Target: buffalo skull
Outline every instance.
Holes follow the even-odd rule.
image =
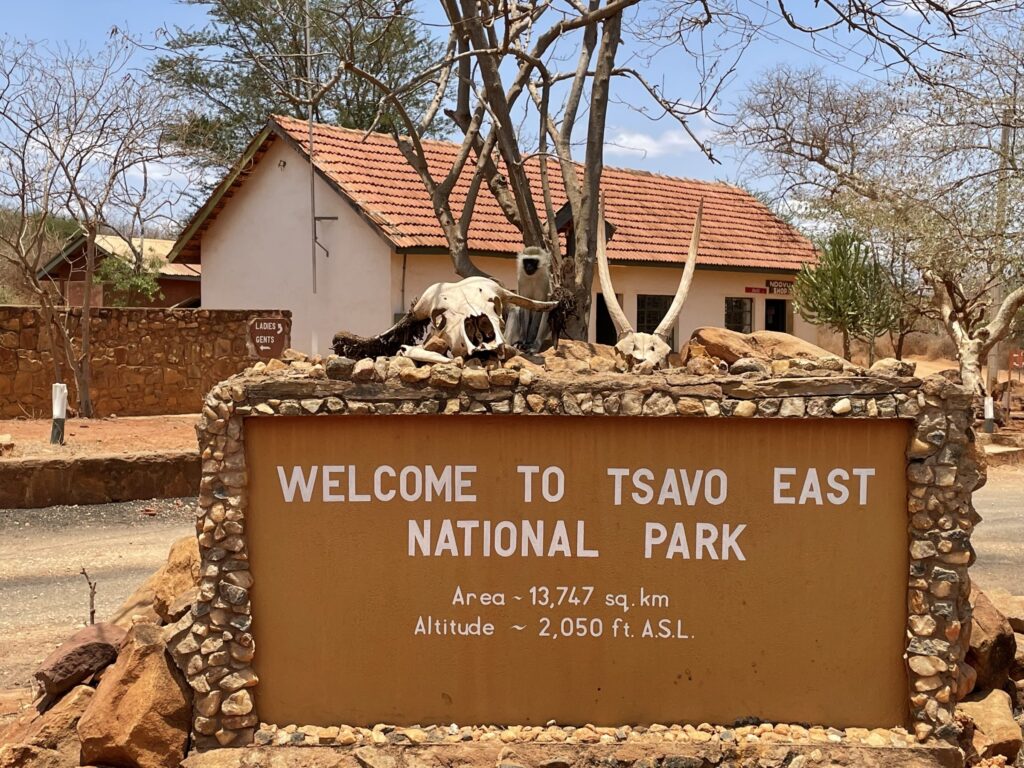
[[[445,358],[441,354],[442,348],[453,357],[481,356],[493,354],[502,359],[508,355],[504,333],[504,312],[510,305],[536,311],[548,311],[556,306],[556,302],[531,300],[508,290],[492,279],[484,277],[470,277],[454,283],[437,283],[428,287],[410,311],[409,318],[414,321],[429,321],[428,339],[422,345],[403,348],[402,355],[425,362],[434,362]]]

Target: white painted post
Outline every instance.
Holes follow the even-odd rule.
[[[50,444],[64,445],[64,432],[68,397],[66,384],[56,383],[52,385],[52,422]]]
[[[984,402],[984,431],[990,434],[994,432],[994,402],[992,396],[986,396]]]

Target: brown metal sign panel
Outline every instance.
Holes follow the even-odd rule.
[[[343,416],[246,420],[245,429],[249,486],[248,537],[254,585],[251,593],[261,720],[279,724],[582,723],[732,722],[740,718],[869,727],[905,724],[908,707],[904,660],[908,552],[905,467],[908,426],[903,422],[592,418]]]
[[[282,317],[261,317],[250,319],[248,324],[250,341],[258,356],[267,359],[279,357],[284,351],[288,329],[288,324]]]

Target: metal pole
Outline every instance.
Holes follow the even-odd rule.
[[[305,0],[305,47],[306,69],[306,91],[308,111],[308,144],[309,154],[310,214],[312,285],[313,294],[317,293],[316,243],[317,237],[317,229],[315,199],[314,137],[313,73],[312,70],[310,0]],[[314,354],[317,350],[311,350]]]

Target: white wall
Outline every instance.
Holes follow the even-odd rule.
[[[747,287],[765,288],[767,279],[790,279],[781,273],[735,272],[699,268],[695,273],[687,301],[677,321],[676,338],[679,343],[686,341],[696,327],[724,325],[725,297],[743,297],[753,299],[753,330],[763,330],[765,325],[765,299],[782,297],[745,293]],[[392,281],[392,307],[394,312],[402,312],[430,283],[457,280],[448,256],[440,254],[411,254],[404,258],[404,293],[402,289],[403,255],[393,254],[392,270],[397,279]],[[610,270],[616,293],[622,296],[622,305],[627,318],[636,324],[637,296],[641,294],[674,295],[683,267],[645,267],[612,265]],[[473,262],[514,290],[515,284],[514,260],[498,258],[476,258]],[[811,342],[816,341],[816,329],[794,313],[792,333]],[[595,328],[594,315],[596,303],[592,303],[590,330],[591,340],[594,340]],[[595,274],[595,294],[600,293]]]
[[[312,291],[312,260],[310,250],[309,190],[308,161],[281,141],[275,144],[202,237],[202,307],[218,309],[288,309],[293,312],[292,345],[299,350],[327,353],[334,333],[341,328],[368,336],[390,326],[390,246],[332,189],[317,177],[317,216],[337,216],[339,220],[319,222],[319,239],[330,251],[329,259],[320,252],[317,258],[317,294]]]

